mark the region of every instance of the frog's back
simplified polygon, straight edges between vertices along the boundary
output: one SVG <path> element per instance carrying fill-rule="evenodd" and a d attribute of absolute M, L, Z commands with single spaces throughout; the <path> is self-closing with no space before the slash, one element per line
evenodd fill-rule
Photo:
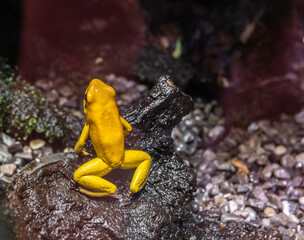
<path fill-rule="evenodd" d="M 89 134 L 98 157 L 102 158 L 109 165 L 114 168 L 119 166 L 122 162 L 124 157 L 124 135 L 123 128 L 122 124 L 120 120 L 120 116 L 116 105 L 111 107 L 104 108 L 98 115 L 94 121 L 90 125 L 90 132 Z"/>

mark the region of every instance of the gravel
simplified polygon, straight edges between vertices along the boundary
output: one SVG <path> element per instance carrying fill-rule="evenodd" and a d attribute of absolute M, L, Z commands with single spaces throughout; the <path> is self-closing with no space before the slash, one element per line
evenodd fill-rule
<path fill-rule="evenodd" d="M 194 203 L 197 211 L 204 211 L 208 209 L 220 209 L 222 213 L 222 222 L 233 221 L 238 222 L 243 221 L 266 229 L 277 228 L 284 235 L 284 239 L 303 239 L 304 225 L 304 183 L 303 179 L 304 169 L 304 110 L 294 116 L 289 116 L 282 114 L 281 118 L 276 121 L 263 120 L 252 123 L 247 129 L 233 128 L 227 133 L 225 127 L 225 119 L 222 114 L 217 114 L 214 109 L 219 108 L 216 102 L 207 103 L 197 100 L 193 111 L 185 117 L 172 134 L 175 142 L 175 147 L 188 162 L 197 169 L 197 181 L 198 187 Z M 185 133 L 190 134 L 191 131 L 191 144 L 183 139 Z M 194 150 L 189 151 L 193 142 L 197 143 Z M 208 185 L 209 191 L 206 190 Z"/>
<path fill-rule="evenodd" d="M 42 139 L 36 139 L 29 142 L 28 145 L 24 145 L 20 142 L 9 136 L 3 133 L 2 132 L 0 139 L 0 182 L 7 183 L 7 177 L 13 177 L 15 173 L 17 173 L 28 163 L 38 157 L 47 156 L 55 152 L 60 152 L 60 148 L 55 150 Z"/>

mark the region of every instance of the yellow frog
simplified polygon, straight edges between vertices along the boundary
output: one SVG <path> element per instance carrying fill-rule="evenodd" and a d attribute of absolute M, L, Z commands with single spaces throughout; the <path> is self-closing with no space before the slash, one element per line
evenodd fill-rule
<path fill-rule="evenodd" d="M 84 106 L 84 112 L 86 116 L 86 122 L 81 134 L 80 138 L 76 144 L 74 150 L 76 153 L 80 153 L 83 149 L 87 137 L 90 136 L 94 148 L 97 154 L 97 157 L 87 162 L 78 168 L 74 174 L 74 180 L 81 185 L 79 188 L 82 193 L 94 197 L 100 197 L 115 194 L 116 190 L 116 186 L 112 183 L 102 178 L 104 176 L 116 168 L 129 169 L 136 168 L 130 187 L 131 192 L 135 193 L 142 189 L 147 180 L 151 162 L 151 156 L 145 152 L 137 150 L 124 150 L 124 138 L 132 129 L 131 125 L 123 118 L 120 115 L 115 100 L 115 93 L 114 89 L 98 79 L 93 79 L 90 83 L 85 93 Z"/>

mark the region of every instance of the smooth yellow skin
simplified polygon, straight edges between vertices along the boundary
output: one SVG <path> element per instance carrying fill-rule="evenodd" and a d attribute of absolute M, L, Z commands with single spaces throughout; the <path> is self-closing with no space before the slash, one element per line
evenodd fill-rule
<path fill-rule="evenodd" d="M 84 108 L 84 112 L 86 116 L 86 123 L 82 131 L 80 138 L 76 144 L 74 150 L 77 153 L 82 153 L 87 137 L 90 136 L 94 148 L 97 154 L 97 157 L 87 162 L 78 168 L 74 174 L 74 180 L 81 185 L 79 188 L 82 193 L 94 197 L 100 197 L 110 195 L 116 193 L 116 187 L 113 183 L 101 178 L 116 168 L 129 169 L 136 168 L 130 187 L 131 192 L 137 192 L 143 188 L 147 180 L 151 163 L 151 156 L 145 152 L 137 150 L 124 150 L 124 138 L 132 129 L 131 125 L 124 119 L 120 116 L 115 100 L 115 90 L 98 79 L 93 79 L 90 83 L 85 93 Z"/>

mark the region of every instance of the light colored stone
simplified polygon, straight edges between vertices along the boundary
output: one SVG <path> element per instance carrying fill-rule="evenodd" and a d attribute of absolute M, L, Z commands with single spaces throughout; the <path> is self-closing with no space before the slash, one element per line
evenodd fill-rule
<path fill-rule="evenodd" d="M 73 148 L 69 147 L 68 147 L 64 149 L 64 152 L 68 153 L 69 152 L 73 152 L 75 150 Z"/>
<path fill-rule="evenodd" d="M 1 135 L 3 143 L 9 147 L 15 142 L 15 139 L 9 136 L 4 133 L 1 134 Z"/>
<path fill-rule="evenodd" d="M 276 212 L 273 208 L 269 207 L 266 207 L 264 210 L 264 214 L 268 217 L 272 216 L 276 214 Z"/>
<path fill-rule="evenodd" d="M 266 218 L 263 218 L 262 221 L 262 226 L 267 227 L 265 228 L 269 227 L 271 222 L 270 223 L 270 219 Z"/>
<path fill-rule="evenodd" d="M 17 168 L 16 164 L 4 164 L 6 165 L 2 165 L 0 168 L 0 170 L 4 175 L 8 176 L 11 176 L 15 173 Z"/>
<path fill-rule="evenodd" d="M 299 198 L 299 203 L 302 205 L 304 205 L 304 196 Z"/>
<path fill-rule="evenodd" d="M 293 214 L 289 216 L 288 219 L 289 221 L 294 223 L 299 224 L 300 220 L 294 215 Z"/>
<path fill-rule="evenodd" d="M 27 145 L 23 147 L 23 152 L 28 153 L 32 153 L 32 148 L 29 146 Z"/>
<path fill-rule="evenodd" d="M 7 161 L 8 161 L 12 158 L 12 154 L 10 152 L 9 154 L 8 147 L 5 145 L 0 143 L 0 155 L 2 156 L 1 160 L 2 158 L 4 162 Z"/>
<path fill-rule="evenodd" d="M 26 152 L 20 152 L 22 153 L 17 153 L 16 152 L 15 157 L 19 157 L 24 159 L 31 160 L 33 158 L 32 153 Z"/>
<path fill-rule="evenodd" d="M 37 139 L 30 141 L 30 145 L 33 150 L 36 150 L 41 148 L 45 146 L 46 142 L 44 140 L 40 139 Z"/>
<path fill-rule="evenodd" d="M 230 200 L 229 202 L 228 200 L 229 212 L 232 213 L 234 213 L 237 209 L 238 211 L 238 207 L 237 204 L 234 200 Z"/>
<path fill-rule="evenodd" d="M 214 139 L 214 140 L 218 138 L 216 137 L 219 137 L 223 132 L 224 134 L 225 129 L 224 126 L 218 126 L 214 127 L 214 128 L 210 130 L 209 134 L 208 134 L 210 138 Z"/>
<path fill-rule="evenodd" d="M 215 153 L 212 151 L 208 149 L 204 152 L 203 156 L 206 161 L 211 161 L 215 159 L 216 157 Z"/>
<path fill-rule="evenodd" d="M 289 208 L 289 204 L 288 201 L 282 201 L 283 208 L 282 211 L 286 216 L 289 216 L 290 214 Z"/>
<path fill-rule="evenodd" d="M 282 155 L 286 153 L 287 151 L 287 150 L 284 146 L 280 145 L 276 147 L 274 151 L 275 154 L 278 155 Z"/>
<path fill-rule="evenodd" d="M 296 156 L 296 161 L 300 163 L 304 164 L 304 153 L 301 153 Z"/>

